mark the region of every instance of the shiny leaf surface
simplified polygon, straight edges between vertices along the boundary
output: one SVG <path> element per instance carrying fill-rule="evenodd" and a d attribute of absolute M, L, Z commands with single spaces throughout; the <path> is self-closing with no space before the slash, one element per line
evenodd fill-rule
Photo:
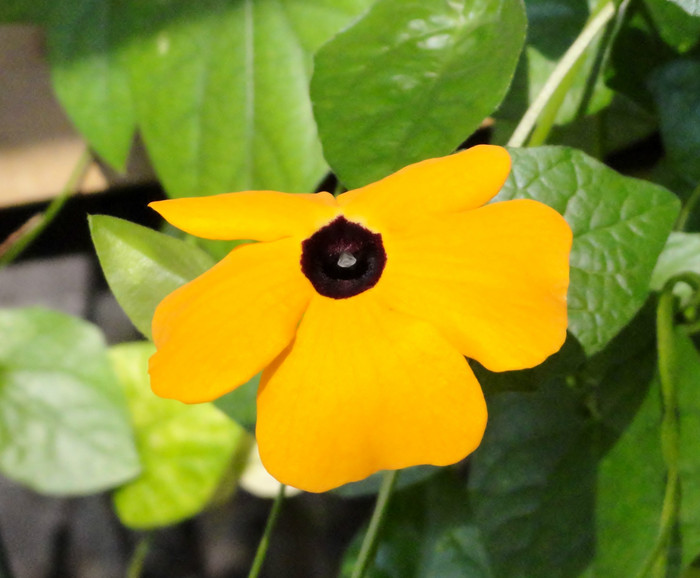
<path fill-rule="evenodd" d="M 425 2 L 398 0 L 378 0 L 365 17 L 337 36 L 317 53 L 311 90 L 314 107 L 326 159 L 344 184 L 352 188 L 377 180 L 410 163 L 451 152 L 498 106 L 508 87 L 524 40 L 525 16 L 520 0 L 468 0 Z"/>

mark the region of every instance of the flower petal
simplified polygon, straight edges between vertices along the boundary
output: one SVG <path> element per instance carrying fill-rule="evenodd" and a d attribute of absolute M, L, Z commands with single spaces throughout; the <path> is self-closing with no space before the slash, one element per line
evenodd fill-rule
<path fill-rule="evenodd" d="M 153 321 L 153 336 L 158 352 L 151 357 L 149 368 L 152 388 L 157 395 L 190 403 L 210 401 L 236 388 L 268 365 L 292 340 L 300 319 L 313 291 L 310 284 L 300 271 L 300 241 L 293 239 L 286 239 L 274 242 L 244 245 L 235 249 L 215 267 L 169 295 L 158 306 Z"/>
<path fill-rule="evenodd" d="M 307 194 L 289 194 L 272 191 L 245 191 L 205 197 L 184 198 L 153 202 L 148 204 L 174 226 L 195 236 L 212 239 L 248 239 L 262 241 L 270 241 L 294 235 L 304 238 L 332 220 L 338 213 L 335 199 L 329 193 Z"/>
<path fill-rule="evenodd" d="M 269 472 L 280 481 L 307 491 L 320 492 L 363 478 L 379 470 L 401 468 L 421 464 L 445 465 L 457 462 L 474 450 L 481 441 L 486 422 L 486 407 L 480 387 L 466 361 L 431 325 L 382 307 L 374 298 L 371 290 L 352 298 L 336 300 L 314 295 L 303 319 L 294 342 L 264 373 L 258 395 L 257 437 L 262 460 Z"/>
<path fill-rule="evenodd" d="M 401 229 L 425 215 L 466 210 L 482 206 L 498 193 L 508 176 L 511 164 L 508 152 L 502 147 L 490 145 L 480 145 L 445 157 L 426 160 L 406 167 L 380 181 L 340 195 L 338 201 L 348 219 L 354 220 L 376 231 L 396 230 Z"/>
<path fill-rule="evenodd" d="M 522 369 L 536 365 L 558 350 L 565 340 L 567 323 L 566 295 L 569 277 L 568 261 L 572 238 L 568 224 L 556 211 L 541 203 L 529 200 L 515 200 L 488 205 L 475 210 L 424 221 L 420 228 L 393 235 L 383 235 L 388 258 L 385 270 L 374 290 L 385 305 L 435 324 L 460 352 L 494 371 Z"/>

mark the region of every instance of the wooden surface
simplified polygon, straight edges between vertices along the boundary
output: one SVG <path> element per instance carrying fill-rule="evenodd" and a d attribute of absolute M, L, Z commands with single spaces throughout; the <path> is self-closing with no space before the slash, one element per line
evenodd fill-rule
<path fill-rule="evenodd" d="M 0 25 L 0 208 L 32 202 L 47 200 L 60 192 L 77 162 L 85 146 L 56 99 L 51 87 L 50 74 L 45 53 L 45 43 L 42 30 L 36 27 L 21 25 Z M 93 192 L 103 190 L 114 185 L 135 184 L 152 179 L 152 174 L 145 161 L 145 155 L 137 153 L 132 161 L 126 175 L 111 174 L 95 164 L 89 170 L 80 192 Z"/>

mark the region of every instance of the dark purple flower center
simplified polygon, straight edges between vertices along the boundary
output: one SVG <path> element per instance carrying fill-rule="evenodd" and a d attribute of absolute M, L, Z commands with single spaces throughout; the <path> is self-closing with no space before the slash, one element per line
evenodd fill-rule
<path fill-rule="evenodd" d="M 372 287 L 379 281 L 386 263 L 386 254 L 383 246 L 381 234 L 373 233 L 360 225 L 349 221 L 341 216 L 317 231 L 302 243 L 301 269 L 320 295 L 337 299 L 348 298 L 363 292 Z"/>

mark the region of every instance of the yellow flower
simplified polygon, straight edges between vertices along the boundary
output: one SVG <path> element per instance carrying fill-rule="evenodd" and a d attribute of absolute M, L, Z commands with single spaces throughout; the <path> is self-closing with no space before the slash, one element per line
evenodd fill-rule
<path fill-rule="evenodd" d="M 510 157 L 504 148 L 480 145 L 460 153 L 411 165 L 380 181 L 335 197 L 328 193 L 302 194 L 256 191 L 157 202 L 151 204 L 169 223 L 191 234 L 211 239 L 252 239 L 260 242 L 237 247 L 215 267 L 168 296 L 158 307 L 152 325 L 157 352 L 150 361 L 151 384 L 156 394 L 190 403 L 210 401 L 230 391 L 264 369 L 257 397 L 258 418 L 256 434 L 263 464 L 278 481 L 309 491 L 321 492 L 384 470 L 423 464 L 446 465 L 459 461 L 479 446 L 488 417 L 482 391 L 464 356 L 498 372 L 536 366 L 562 346 L 567 328 L 566 298 L 571 231 L 562 217 L 551 208 L 529 199 L 486 204 L 501 188 L 510 170 Z"/>

